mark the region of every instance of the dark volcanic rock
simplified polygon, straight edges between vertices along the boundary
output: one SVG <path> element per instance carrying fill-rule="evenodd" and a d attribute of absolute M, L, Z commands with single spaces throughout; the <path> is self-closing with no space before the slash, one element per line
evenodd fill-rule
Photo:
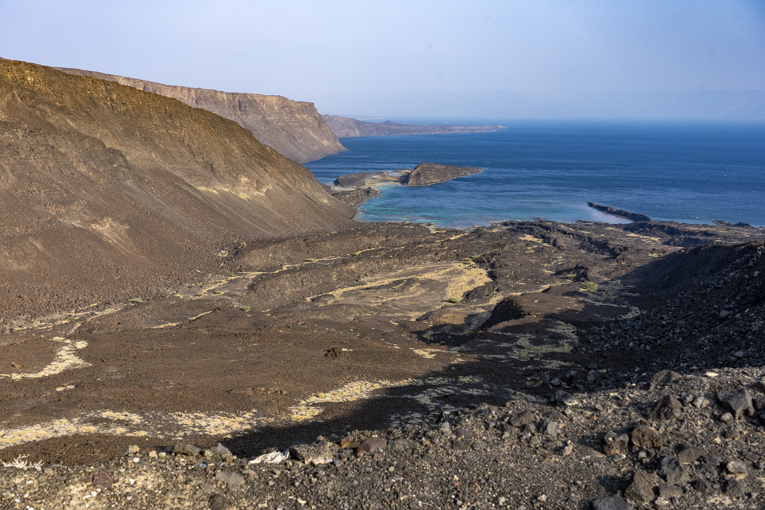
<path fill-rule="evenodd" d="M 662 446 L 666 444 L 666 440 L 654 429 L 645 425 L 636 426 L 631 433 L 631 439 L 633 446 L 633 450 L 639 450 L 645 448 L 654 448 Z"/>
<path fill-rule="evenodd" d="M 356 450 L 360 453 L 372 453 L 386 448 L 387 444 L 387 440 L 377 437 L 373 437 L 368 439 L 359 445 L 358 450 Z"/>
<path fill-rule="evenodd" d="M 512 426 L 517 427 L 521 427 L 533 423 L 539 419 L 537 414 L 531 411 L 524 411 L 526 412 L 519 413 L 510 417 L 509 422 Z"/>
<path fill-rule="evenodd" d="M 624 210 L 618 209 L 608 206 L 601 205 L 590 202 L 588 202 L 588 206 L 595 209 L 606 213 L 611 215 L 628 219 L 638 222 L 638 221 L 645 222 L 652 222 L 653 220 L 649 217 L 645 215 Z"/>
<path fill-rule="evenodd" d="M 640 503 L 650 503 L 654 498 L 654 487 L 659 485 L 660 480 L 655 473 L 649 473 L 641 469 L 637 469 L 634 474 L 631 482 L 624 493 L 625 498 Z"/>
<path fill-rule="evenodd" d="M 618 435 L 611 431 L 606 434 L 604 438 L 604 453 L 609 456 L 620 454 L 627 452 L 629 443 L 629 436 L 626 434 L 622 434 Z"/>
<path fill-rule="evenodd" d="M 429 163 L 423 163 L 418 165 L 410 172 L 402 176 L 401 180 L 401 184 L 408 186 L 427 186 L 451 180 L 456 178 L 470 175 L 480 173 L 481 169 L 473 167 L 467 167 Z"/>
<path fill-rule="evenodd" d="M 679 419 L 682 415 L 682 404 L 677 399 L 670 395 L 666 395 L 649 408 L 646 414 L 648 418 L 657 421 L 666 421 Z"/>
<path fill-rule="evenodd" d="M 358 207 L 369 199 L 381 196 L 381 193 L 377 190 L 371 187 L 366 187 L 368 188 L 343 191 L 339 191 L 331 192 L 333 197 L 351 207 L 356 208 Z"/>
<path fill-rule="evenodd" d="M 592 510 L 632 510 L 632 506 L 627 503 L 618 495 L 598 499 L 592 502 L 591 506 Z"/>
<path fill-rule="evenodd" d="M 679 450 L 677 456 L 681 463 L 686 464 L 691 464 L 695 462 L 700 458 L 704 456 L 705 452 L 701 449 L 697 447 L 685 445 L 681 445 Z"/>
<path fill-rule="evenodd" d="M 751 395 L 748 390 L 744 388 L 718 393 L 718 399 L 725 408 L 732 412 L 736 419 L 754 415 L 754 409 Z"/>
<path fill-rule="evenodd" d="M 651 379 L 651 384 L 655 386 L 660 385 L 667 385 L 678 381 L 682 379 L 682 375 L 676 372 L 669 370 L 661 370 L 654 375 Z"/>
<path fill-rule="evenodd" d="M 676 456 L 667 456 L 661 460 L 658 472 L 664 477 L 670 485 L 680 485 L 686 483 L 691 479 L 689 472 L 681 463 Z"/>
<path fill-rule="evenodd" d="M 487 329 L 502 322 L 519 319 L 529 314 L 524 311 L 520 305 L 514 297 L 508 297 L 501 300 L 494 308 L 489 318 L 481 325 L 481 329 Z"/>
<path fill-rule="evenodd" d="M 743 481 L 735 479 L 730 479 L 724 486 L 724 493 L 728 496 L 734 498 L 742 498 L 746 496 L 746 492 L 747 488 Z"/>

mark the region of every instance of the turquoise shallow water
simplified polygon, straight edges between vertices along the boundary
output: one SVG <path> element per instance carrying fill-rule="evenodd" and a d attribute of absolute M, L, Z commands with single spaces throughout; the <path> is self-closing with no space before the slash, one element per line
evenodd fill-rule
<path fill-rule="evenodd" d="M 589 201 L 645 214 L 655 219 L 702 223 L 716 219 L 765 226 L 765 124 L 715 124 L 592 122 L 535 122 L 505 121 L 507 129 L 490 133 L 353 138 L 340 140 L 350 151 L 305 164 L 321 182 L 331 184 L 337 176 L 357 172 L 413 168 L 417 163 L 428 162 L 482 167 L 483 173 L 424 188 L 388 187 L 382 189 L 383 196 L 369 201 L 361 207 L 359 219 L 369 221 L 401 220 L 436 223 L 443 226 L 463 227 L 504 220 L 528 220 L 537 217 L 566 222 L 585 220 L 608 221 L 613 219 L 586 206 Z"/>

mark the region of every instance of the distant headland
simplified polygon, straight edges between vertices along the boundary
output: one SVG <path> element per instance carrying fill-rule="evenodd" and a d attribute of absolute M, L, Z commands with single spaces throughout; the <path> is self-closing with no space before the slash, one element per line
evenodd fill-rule
<path fill-rule="evenodd" d="M 361 121 L 356 119 L 329 115 L 322 115 L 325 121 L 338 138 L 348 138 L 372 136 L 407 135 L 440 134 L 471 133 L 490 132 L 506 128 L 500 125 L 433 125 L 401 124 L 390 121 L 378 122 L 380 123 Z"/>

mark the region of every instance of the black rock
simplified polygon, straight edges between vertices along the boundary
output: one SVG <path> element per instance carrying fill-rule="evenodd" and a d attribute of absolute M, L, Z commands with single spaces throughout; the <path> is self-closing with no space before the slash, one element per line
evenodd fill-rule
<path fill-rule="evenodd" d="M 675 398 L 673 396 L 667 395 L 655 403 L 647 412 L 647 418 L 658 421 L 667 421 L 679 419 L 682 415 L 682 404 Z"/>
<path fill-rule="evenodd" d="M 604 443 L 603 447 L 604 453 L 608 456 L 624 453 L 627 451 L 629 443 L 629 436 L 626 434 L 616 435 L 613 431 L 609 431 L 604 438 Z"/>
<path fill-rule="evenodd" d="M 659 487 L 659 496 L 666 499 L 673 498 L 678 498 L 682 497 L 684 493 L 682 488 L 678 486 L 674 485 L 663 485 Z"/>
<path fill-rule="evenodd" d="M 524 411 L 526 412 L 519 413 L 512 416 L 509 421 L 510 424 L 515 427 L 521 427 L 525 425 L 531 424 L 539 419 L 538 415 L 530 411 Z"/>
<path fill-rule="evenodd" d="M 669 370 L 663 370 L 656 373 L 651 379 L 651 386 L 667 385 L 675 382 L 681 379 L 682 375 L 676 372 Z"/>
<path fill-rule="evenodd" d="M 556 403 L 566 406 L 572 406 L 578 403 L 574 397 L 570 394 L 562 390 L 559 390 L 555 392 L 552 400 Z"/>
<path fill-rule="evenodd" d="M 702 478 L 700 478 L 693 481 L 691 485 L 695 490 L 701 493 L 707 492 L 711 487 L 710 482 Z"/>
<path fill-rule="evenodd" d="M 752 398 L 750 393 L 747 389 L 741 388 L 739 389 L 718 393 L 718 399 L 722 405 L 732 413 L 737 420 L 746 416 L 754 416 L 754 410 Z"/>
<path fill-rule="evenodd" d="M 633 451 L 637 451 L 643 449 L 660 447 L 666 444 L 666 440 L 654 429 L 644 425 L 636 426 L 631 433 L 631 438 L 633 446 Z"/>
<path fill-rule="evenodd" d="M 690 474 L 686 468 L 681 464 L 677 457 L 673 456 L 667 456 L 661 460 L 658 472 L 665 478 L 670 485 L 681 485 L 688 482 L 691 479 Z"/>
<path fill-rule="evenodd" d="M 724 487 L 724 493 L 728 496 L 734 498 L 742 498 L 746 496 L 746 487 L 744 483 L 740 480 L 732 479 L 728 480 Z"/>
<path fill-rule="evenodd" d="M 697 447 L 686 445 L 680 445 L 677 457 L 680 462 L 684 464 L 690 464 L 694 463 L 706 453 L 703 450 Z"/>
<path fill-rule="evenodd" d="M 459 451 L 465 451 L 469 449 L 473 446 L 474 441 L 470 439 L 464 438 L 460 438 L 462 439 L 457 439 L 452 442 L 452 449 Z"/>
<path fill-rule="evenodd" d="M 373 437 L 363 442 L 358 448 L 357 451 L 359 453 L 371 453 L 385 449 L 387 445 L 387 441 L 381 438 L 377 437 Z"/>
<path fill-rule="evenodd" d="M 513 297 L 506 297 L 499 302 L 494 308 L 489 318 L 482 324 L 481 329 L 487 329 L 499 323 L 522 318 L 528 314 L 521 307 Z"/>
<path fill-rule="evenodd" d="M 654 498 L 654 487 L 658 485 L 660 481 L 656 474 L 647 472 L 643 470 L 637 470 L 634 474 L 631 482 L 624 493 L 625 498 L 640 503 L 650 503 Z"/>
<path fill-rule="evenodd" d="M 625 502 L 620 496 L 615 495 L 608 497 L 599 499 L 592 502 L 591 506 L 593 510 L 632 510 L 632 506 Z"/>
<path fill-rule="evenodd" d="M 545 419 L 540 428 L 540 431 L 542 434 L 554 437 L 557 436 L 559 429 L 557 424 L 553 420 Z"/>

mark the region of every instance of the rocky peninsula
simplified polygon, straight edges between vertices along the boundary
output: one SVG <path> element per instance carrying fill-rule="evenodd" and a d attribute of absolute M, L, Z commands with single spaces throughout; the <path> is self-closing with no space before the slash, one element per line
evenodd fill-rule
<path fill-rule="evenodd" d="M 463 230 L 404 223 L 353 222 L 353 209 L 329 194 L 306 169 L 261 144 L 237 123 L 164 97 L 117 84 L 14 61 L 0 61 L 0 393 L 0 508 L 157 508 L 266 509 L 377 508 L 534 509 L 763 508 L 765 454 L 765 230 L 742 224 L 691 225 L 640 219 L 627 224 L 510 222 Z"/>

